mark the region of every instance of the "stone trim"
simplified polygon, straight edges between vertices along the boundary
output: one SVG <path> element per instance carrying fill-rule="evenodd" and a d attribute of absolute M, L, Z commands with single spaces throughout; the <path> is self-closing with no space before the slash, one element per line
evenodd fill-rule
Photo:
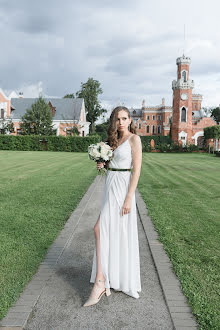
<path fill-rule="evenodd" d="M 137 188 L 136 195 L 137 211 L 144 229 L 148 243 L 154 263 L 162 289 L 164 296 L 173 324 L 175 330 L 185 329 L 185 327 L 190 330 L 194 329 L 198 329 L 198 325 L 186 298 L 182 292 L 181 287 L 179 280 L 174 271 L 170 260 L 164 249 L 163 244 L 159 240 L 158 235 L 155 229 L 152 221 L 148 214 L 148 211 L 145 203 L 140 193 Z"/>

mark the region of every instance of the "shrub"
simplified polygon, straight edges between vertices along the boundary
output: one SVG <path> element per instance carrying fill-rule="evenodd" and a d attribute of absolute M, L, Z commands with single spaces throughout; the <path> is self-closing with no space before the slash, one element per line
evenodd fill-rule
<path fill-rule="evenodd" d="M 35 151 L 55 151 L 78 152 L 87 152 L 89 144 L 94 144 L 100 142 L 100 136 L 90 136 L 86 137 L 72 136 L 63 137 L 65 136 L 50 136 L 28 135 L 21 135 L 17 136 L 9 135 L 0 135 L 0 150 L 12 150 Z"/>

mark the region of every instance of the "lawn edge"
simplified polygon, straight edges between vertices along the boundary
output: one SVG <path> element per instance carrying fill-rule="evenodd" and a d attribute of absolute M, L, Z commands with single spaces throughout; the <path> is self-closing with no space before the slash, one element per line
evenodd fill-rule
<path fill-rule="evenodd" d="M 86 192 L 65 224 L 63 229 L 59 233 L 57 237 L 48 249 L 46 256 L 42 260 L 35 274 L 27 284 L 17 300 L 9 309 L 5 317 L 0 322 L 0 330 L 24 330 L 28 322 L 32 317 L 34 308 L 45 286 L 55 271 L 55 266 L 66 248 L 70 245 L 77 227 L 86 208 L 87 204 L 94 192 L 96 186 L 100 180 L 100 176 L 96 176 L 92 183 L 89 186 Z"/>
<path fill-rule="evenodd" d="M 145 233 L 151 254 L 155 267 L 162 290 L 167 307 L 170 314 L 174 329 L 178 330 L 187 329 L 199 329 L 199 326 L 194 315 L 193 315 L 191 307 L 189 305 L 187 300 L 182 291 L 180 282 L 173 269 L 173 266 L 162 244 L 159 240 L 159 236 L 149 215 L 147 207 L 138 189 L 137 188 L 135 193 L 136 201 L 137 211 Z"/>

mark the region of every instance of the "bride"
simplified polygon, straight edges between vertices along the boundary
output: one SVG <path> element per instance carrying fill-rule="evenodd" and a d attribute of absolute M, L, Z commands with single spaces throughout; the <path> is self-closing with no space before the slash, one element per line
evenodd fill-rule
<path fill-rule="evenodd" d="M 141 169 L 142 157 L 142 146 L 140 137 L 136 133 L 136 128 L 129 111 L 125 106 L 118 106 L 112 112 L 110 118 L 110 124 L 108 130 L 108 143 L 113 149 L 113 159 L 109 162 L 101 163 L 97 163 L 97 170 L 104 166 L 108 170 L 106 175 L 102 201 L 101 211 L 97 221 L 94 227 L 94 233 L 96 241 L 96 247 L 94 251 L 92 271 L 90 280 L 94 285 L 89 298 L 83 306 L 90 306 L 96 304 L 105 293 L 108 297 L 111 293 L 109 288 L 113 288 L 116 291 L 121 291 L 135 298 L 139 298 L 138 292 L 141 292 L 139 249 L 135 193 L 139 178 Z"/>

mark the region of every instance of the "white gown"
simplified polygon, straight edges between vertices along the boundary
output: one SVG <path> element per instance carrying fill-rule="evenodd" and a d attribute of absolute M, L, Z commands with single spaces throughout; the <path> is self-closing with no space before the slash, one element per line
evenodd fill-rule
<path fill-rule="evenodd" d="M 102 270 L 105 280 L 105 287 L 124 292 L 126 294 L 135 298 L 139 298 L 138 292 L 141 292 L 140 266 L 138 232 L 135 194 L 133 195 L 130 213 L 121 216 L 121 210 L 127 194 L 132 174 L 130 171 L 108 171 L 105 178 L 105 183 L 101 205 L 100 220 L 100 255 Z M 132 152 L 129 140 L 130 137 L 117 147 L 113 152 L 114 156 L 110 162 L 108 167 L 115 168 L 132 168 Z M 96 247 L 94 253 L 90 282 L 94 284 L 96 276 Z"/>

